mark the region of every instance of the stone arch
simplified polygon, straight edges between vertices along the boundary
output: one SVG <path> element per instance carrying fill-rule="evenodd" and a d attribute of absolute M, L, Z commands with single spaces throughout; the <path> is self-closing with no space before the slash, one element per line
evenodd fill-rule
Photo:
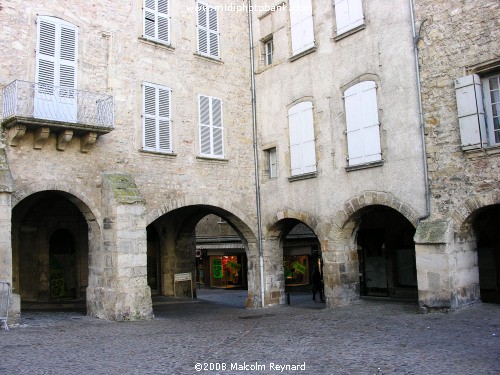
<path fill-rule="evenodd" d="M 470 196 L 453 210 L 451 217 L 452 217 L 452 225 L 454 232 L 463 238 L 471 235 L 471 225 L 474 218 L 482 209 L 496 204 L 500 204 L 500 193 L 492 191 L 485 194 L 474 194 Z"/>
<path fill-rule="evenodd" d="M 320 226 L 320 221 L 315 217 L 307 212 L 303 211 L 298 211 L 289 209 L 285 209 L 276 213 L 268 222 L 265 226 L 265 233 L 264 237 L 268 240 L 279 238 L 281 234 L 281 229 L 278 224 L 278 223 L 284 219 L 294 219 L 302 222 L 310 228 L 318 235 L 318 232 L 324 233 L 324 228 Z"/>
<path fill-rule="evenodd" d="M 101 214 L 88 193 L 84 191 L 81 186 L 77 186 L 71 183 L 63 182 L 57 181 L 59 182 L 54 182 L 35 184 L 34 183 L 25 185 L 15 190 L 12 196 L 12 209 L 18 204 L 26 198 L 34 194 L 47 191 L 55 191 L 60 193 L 77 207 L 88 222 L 95 222 L 100 229 Z"/>

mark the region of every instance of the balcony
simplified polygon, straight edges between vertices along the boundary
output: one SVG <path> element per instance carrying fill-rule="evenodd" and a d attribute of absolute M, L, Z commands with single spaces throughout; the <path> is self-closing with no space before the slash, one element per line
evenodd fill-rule
<path fill-rule="evenodd" d="M 80 136 L 81 152 L 87 152 L 90 146 L 96 142 L 98 136 L 112 131 L 114 127 L 114 102 L 112 96 L 55 86 L 17 80 L 3 87 L 3 118 L 2 125 L 8 130 L 10 145 L 15 147 L 27 131 L 34 131 L 34 148 L 40 149 L 48 138 L 51 132 L 57 134 L 57 149 L 62 151 L 74 136 Z"/>

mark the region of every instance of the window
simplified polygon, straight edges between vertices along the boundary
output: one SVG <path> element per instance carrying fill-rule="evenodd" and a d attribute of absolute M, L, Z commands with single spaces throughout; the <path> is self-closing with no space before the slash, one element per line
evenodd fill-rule
<path fill-rule="evenodd" d="M 311 0 L 290 0 L 289 4 L 290 6 L 290 21 L 291 33 L 292 55 L 296 55 L 313 47 L 314 47 L 314 35 L 313 28 L 312 7 Z"/>
<path fill-rule="evenodd" d="M 264 46 L 265 48 L 265 65 L 269 66 L 272 65 L 273 61 L 273 41 L 272 39 L 268 41 L 266 41 Z"/>
<path fill-rule="evenodd" d="M 500 80 L 499 74 L 486 76 L 482 80 L 478 75 L 473 74 L 455 80 L 455 85 L 457 106 L 462 148 L 465 150 L 477 149 L 500 144 L 500 88 L 499 86 Z"/>
<path fill-rule="evenodd" d="M 211 57 L 220 58 L 219 43 L 219 38 L 218 17 L 216 8 L 199 1 L 197 2 L 198 22 L 197 26 L 198 46 L 198 53 Z"/>
<path fill-rule="evenodd" d="M 269 178 L 276 178 L 277 176 L 277 163 L 276 148 L 274 147 L 266 150 L 265 151 L 267 166 L 267 167 L 269 174 Z"/>
<path fill-rule="evenodd" d="M 37 24 L 36 70 L 35 74 L 37 86 L 35 93 L 34 112 L 34 117 L 62 121 L 77 122 L 77 54 L 78 28 L 73 25 L 58 18 L 38 16 Z"/>
<path fill-rule="evenodd" d="M 169 5 L 169 0 L 144 0 L 143 13 L 143 20 L 144 28 L 143 32 L 144 38 L 150 39 L 165 44 L 170 44 L 170 28 Z"/>
<path fill-rule="evenodd" d="M 200 137 L 200 154 L 203 156 L 220 158 L 224 157 L 223 136 L 222 107 L 222 101 L 216 98 L 200 95 L 198 96 L 199 111 Z"/>
<path fill-rule="evenodd" d="M 497 75 L 489 77 L 483 79 L 484 97 L 485 104 L 486 122 L 488 133 L 489 145 L 500 144 L 500 75 Z"/>
<path fill-rule="evenodd" d="M 171 104 L 171 89 L 166 87 L 150 83 L 143 83 L 143 149 L 149 151 L 165 153 L 172 153 Z"/>
<path fill-rule="evenodd" d="M 334 5 L 335 3 L 336 28 L 337 34 L 338 35 L 342 34 L 359 26 L 364 24 L 364 21 L 362 5 L 362 0 L 335 0 Z"/>
<path fill-rule="evenodd" d="M 347 89 L 344 94 L 347 133 L 348 161 L 349 166 L 364 164 L 379 161 L 381 160 L 381 151 L 378 112 L 376 93 L 376 83 L 373 81 L 363 81 Z"/>
<path fill-rule="evenodd" d="M 312 102 L 302 102 L 289 109 L 288 113 L 289 121 L 290 147 L 291 171 L 291 175 L 294 176 L 309 173 L 316 172 L 315 141 L 313 121 Z"/>

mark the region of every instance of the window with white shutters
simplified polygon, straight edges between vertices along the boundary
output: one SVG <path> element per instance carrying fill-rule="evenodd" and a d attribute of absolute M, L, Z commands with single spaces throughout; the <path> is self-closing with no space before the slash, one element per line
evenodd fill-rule
<path fill-rule="evenodd" d="M 203 2 L 197 1 L 197 29 L 198 53 L 211 57 L 220 58 L 220 45 L 219 41 L 220 37 L 219 30 L 217 9 Z"/>
<path fill-rule="evenodd" d="M 359 26 L 364 24 L 364 21 L 362 5 L 362 0 L 334 0 L 336 21 L 336 30 L 338 35 L 342 34 Z"/>
<path fill-rule="evenodd" d="M 143 32 L 144 38 L 150 39 L 165 44 L 170 44 L 170 28 L 169 5 L 169 0 L 144 0 L 143 9 Z"/>
<path fill-rule="evenodd" d="M 463 150 L 472 150 L 500 144 L 500 76 L 497 74 L 481 78 L 478 74 L 473 74 L 455 79 L 455 85 L 457 108 L 461 139 L 461 145 Z"/>
<path fill-rule="evenodd" d="M 165 153 L 172 153 L 172 147 L 171 92 L 170 88 L 150 83 L 143 83 L 143 149 L 149 151 Z"/>
<path fill-rule="evenodd" d="M 37 22 L 36 70 L 35 77 L 37 85 L 35 93 L 34 116 L 40 118 L 71 122 L 77 122 L 77 61 L 78 27 L 60 19 L 52 17 L 38 16 Z"/>
<path fill-rule="evenodd" d="M 380 131 L 379 128 L 378 110 L 376 92 L 376 83 L 373 81 L 363 81 L 347 89 L 344 94 L 346 123 L 347 132 L 348 160 L 349 166 L 364 164 L 379 161 L 381 160 Z"/>
<path fill-rule="evenodd" d="M 223 128 L 222 115 L 222 101 L 217 98 L 200 95 L 198 96 L 199 114 L 200 138 L 200 155 L 208 157 L 223 158 L 224 154 Z"/>
<path fill-rule="evenodd" d="M 312 5 L 311 0 L 289 0 L 290 26 L 292 50 L 292 55 L 296 55 L 313 47 L 314 47 L 314 32 L 313 28 Z"/>
<path fill-rule="evenodd" d="M 290 108 L 288 112 L 289 125 L 290 147 L 291 175 L 293 176 L 316 172 L 315 140 L 312 107 L 312 102 L 301 102 Z"/>

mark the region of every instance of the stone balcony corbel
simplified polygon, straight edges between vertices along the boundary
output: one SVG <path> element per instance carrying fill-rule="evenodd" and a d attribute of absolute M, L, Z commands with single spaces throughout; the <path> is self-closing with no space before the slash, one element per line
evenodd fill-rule
<path fill-rule="evenodd" d="M 73 136 L 73 130 L 67 129 L 65 130 L 64 130 L 58 134 L 57 145 L 57 150 L 63 151 L 65 150 L 68 143 L 72 140 Z"/>
<path fill-rule="evenodd" d="M 32 146 L 36 149 L 41 149 L 45 143 L 45 141 L 49 138 L 50 132 L 50 128 L 48 127 L 41 127 L 35 130 L 34 139 L 34 146 Z"/>
<path fill-rule="evenodd" d="M 90 149 L 92 145 L 96 143 L 97 137 L 97 133 L 95 132 L 87 132 L 82 135 L 80 148 L 82 153 L 87 153 Z"/>
<path fill-rule="evenodd" d="M 18 147 L 19 142 L 24 136 L 26 132 L 26 125 L 18 124 L 8 129 L 8 133 L 10 141 L 10 146 L 14 147 Z"/>

